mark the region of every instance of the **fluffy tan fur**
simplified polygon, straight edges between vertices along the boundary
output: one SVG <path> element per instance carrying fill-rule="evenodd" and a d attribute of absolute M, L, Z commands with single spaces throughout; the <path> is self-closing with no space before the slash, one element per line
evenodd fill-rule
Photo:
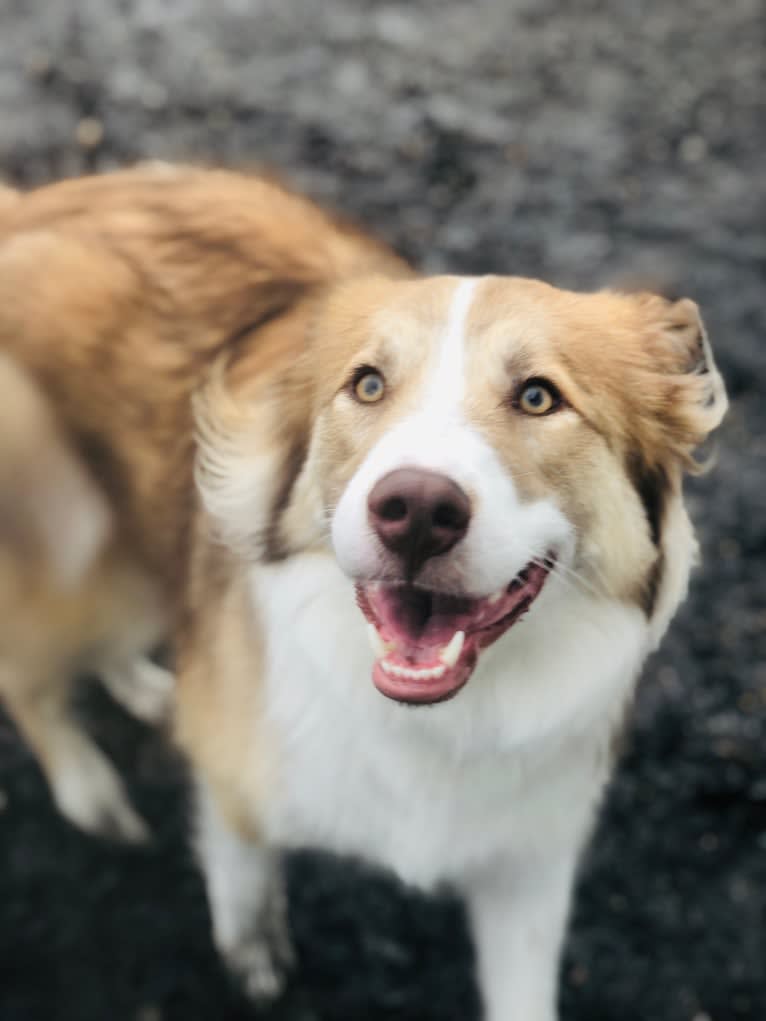
<path fill-rule="evenodd" d="M 177 730 L 181 744 L 239 820 L 256 794 L 247 784 L 259 771 L 246 763 L 254 752 L 241 724 L 256 694 L 260 641 L 245 625 L 242 590 L 244 563 L 324 544 L 328 510 L 375 439 L 413 400 L 426 363 L 422 338 L 443 313 L 450 287 L 445 278 L 422 282 L 391 252 L 269 181 L 221 171 L 141 167 L 132 171 L 59 184 L 0 203 L 0 347 L 50 405 L 44 436 L 30 438 L 29 459 L 48 456 L 57 443 L 66 448 L 83 493 L 107 507 L 111 524 L 91 568 L 66 589 L 67 651 L 45 669 L 55 686 L 81 652 L 156 606 L 154 626 L 143 625 L 129 645 L 133 655 L 167 629 L 177 638 L 180 683 Z M 574 295 L 529 280 L 488 279 L 470 316 L 474 341 L 467 370 L 497 401 L 470 408 L 475 423 L 522 476 L 529 498 L 554 485 L 573 520 L 590 528 L 594 547 L 611 531 L 603 546 L 624 541 L 626 556 L 618 567 L 596 564 L 614 594 L 652 606 L 652 572 L 661 557 L 659 530 L 668 492 L 676 492 L 696 446 L 720 419 L 726 402 L 694 304 L 644 295 Z M 517 380 L 536 373 L 553 378 L 577 413 L 533 425 L 547 429 L 544 455 L 524 422 L 510 430 L 507 400 Z M 355 365 L 380 364 L 392 382 L 392 395 L 375 419 L 336 400 Z M 31 601 L 19 600 L 46 635 L 58 617 L 57 542 L 49 545 Z M 609 487 L 615 502 L 633 485 L 644 507 L 622 522 L 609 514 L 592 527 L 588 487 Z M 0 532 L 19 594 L 31 588 L 30 576 L 8 514 L 0 518 Z M 201 444 L 197 471 L 213 520 L 198 511 L 193 483 L 195 394 Z M 0 500 L 20 506 L 18 489 L 6 481 Z M 126 563 L 135 583 L 123 582 Z"/>

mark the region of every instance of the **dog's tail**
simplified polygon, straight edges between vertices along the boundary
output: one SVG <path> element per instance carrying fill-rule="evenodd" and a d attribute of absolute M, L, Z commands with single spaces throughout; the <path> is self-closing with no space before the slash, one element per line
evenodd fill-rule
<path fill-rule="evenodd" d="M 111 514 L 105 497 L 56 419 L 52 406 L 32 377 L 10 357 L 0 351 L 0 544 L 26 562 L 43 564 L 56 583 L 62 586 L 74 585 L 87 571 L 104 546 L 111 530 Z"/>

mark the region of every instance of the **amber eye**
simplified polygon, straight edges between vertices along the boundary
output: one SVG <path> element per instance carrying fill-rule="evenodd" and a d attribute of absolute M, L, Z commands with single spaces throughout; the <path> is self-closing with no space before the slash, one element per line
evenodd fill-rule
<path fill-rule="evenodd" d="M 527 414 L 539 416 L 547 414 L 557 408 L 561 402 L 560 395 L 553 385 L 543 380 L 529 380 L 520 389 L 517 401 L 518 407 Z"/>
<path fill-rule="evenodd" d="M 364 371 L 354 382 L 353 387 L 353 391 L 356 397 L 360 402 L 367 403 L 374 403 L 380 401 L 384 395 L 385 387 L 384 381 L 382 375 L 376 371 L 370 369 Z"/>

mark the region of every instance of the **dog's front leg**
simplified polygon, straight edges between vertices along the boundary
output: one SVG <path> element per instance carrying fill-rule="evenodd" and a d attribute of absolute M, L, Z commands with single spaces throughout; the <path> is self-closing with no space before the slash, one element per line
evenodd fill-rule
<path fill-rule="evenodd" d="M 505 861 L 471 879 L 464 887 L 477 955 L 479 980 L 486 1021 L 555 1021 L 560 953 L 566 926 L 576 861 L 573 855 L 539 862 L 520 868 Z"/>
<path fill-rule="evenodd" d="M 287 971 L 293 960 L 288 928 L 286 889 L 279 850 L 239 834 L 221 812 L 211 791 L 202 786 L 198 798 L 198 849 L 205 878 L 216 946 L 230 969 L 242 982 L 249 997 L 257 1001 L 273 999 L 282 992 Z"/>

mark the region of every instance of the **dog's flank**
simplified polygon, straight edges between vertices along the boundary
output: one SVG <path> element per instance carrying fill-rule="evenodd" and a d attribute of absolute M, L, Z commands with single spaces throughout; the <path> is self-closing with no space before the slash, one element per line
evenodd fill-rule
<path fill-rule="evenodd" d="M 170 696 L 170 674 L 137 657 L 151 638 L 140 618 L 121 619 L 139 599 L 146 600 L 147 588 L 133 566 L 111 548 L 116 528 L 113 512 L 84 462 L 70 444 L 47 399 L 31 378 L 4 354 L 0 352 L 0 694 L 21 731 L 37 754 L 60 810 L 72 821 L 88 830 L 135 841 L 146 838 L 145 826 L 132 809 L 114 768 L 78 725 L 69 703 L 78 670 L 98 669 L 114 696 L 138 715 L 155 723 L 165 715 Z"/>
<path fill-rule="evenodd" d="M 229 173 L 163 168 L 70 182 L 19 198 L 0 215 L 0 346 L 43 394 L 62 442 L 96 485 L 112 522 L 92 571 L 119 603 L 105 609 L 100 667 L 115 694 L 131 683 L 113 670 L 169 632 L 174 638 L 178 676 L 174 730 L 195 771 L 200 797 L 199 843 L 219 948 L 253 993 L 275 992 L 289 958 L 280 906 L 278 850 L 308 844 L 367 857 L 426 887 L 450 881 L 467 897 L 488 1021 L 550 1021 L 555 1015 L 557 963 L 577 861 L 592 825 L 637 673 L 683 598 L 696 545 L 682 499 L 682 473 L 694 469 L 694 449 L 720 421 L 727 403 L 696 306 L 646 295 L 576 294 L 518 278 L 420 278 L 390 252 L 272 183 Z M 69 593 L 70 605 L 86 607 L 92 595 L 89 573 Z M 77 632 L 76 650 L 90 648 L 89 622 Z"/>
<path fill-rule="evenodd" d="M 260 362 L 259 325 L 291 307 L 304 291 L 376 266 L 401 271 L 401 264 L 380 247 L 339 226 L 308 202 L 264 181 L 228 173 L 148 169 L 73 181 L 23 195 L 0 223 L 0 299 L 6 311 L 0 323 L 0 346 L 14 354 L 47 387 L 76 443 L 99 464 L 99 476 L 110 498 L 121 505 L 121 518 L 129 537 L 154 572 L 163 575 L 181 560 L 183 537 L 176 526 L 191 498 L 192 428 L 190 398 L 218 353 L 229 348 L 255 350 Z M 263 361 L 289 365 L 305 341 L 301 333 L 287 342 L 287 331 L 263 353 Z M 50 358 L 55 309 L 56 360 Z"/>
<path fill-rule="evenodd" d="M 76 586 L 106 545 L 113 527 L 112 515 L 108 503 L 87 468 L 65 439 L 46 398 L 29 376 L 11 359 L 0 351 L 0 530 L 5 542 L 13 545 L 26 559 L 25 573 L 28 577 L 33 567 L 47 567 L 62 589 Z"/>

